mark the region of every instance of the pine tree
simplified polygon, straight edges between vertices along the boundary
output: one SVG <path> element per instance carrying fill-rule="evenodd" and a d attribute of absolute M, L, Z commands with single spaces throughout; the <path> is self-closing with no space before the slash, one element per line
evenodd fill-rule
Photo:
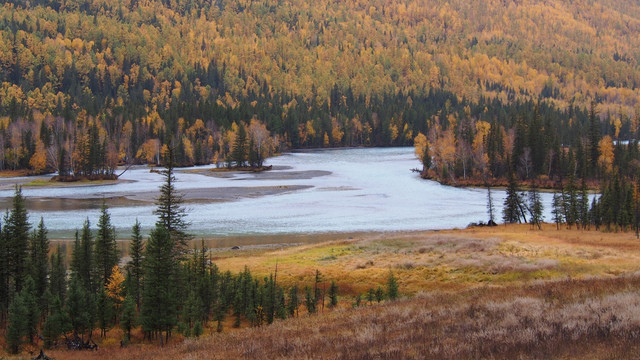
<path fill-rule="evenodd" d="M 36 231 L 33 232 L 30 241 L 31 263 L 31 275 L 35 283 L 35 293 L 41 311 L 45 309 L 47 300 L 44 296 L 48 287 L 49 269 L 48 259 L 49 245 L 49 241 L 47 237 L 47 230 L 44 225 L 42 217 Z"/>
<path fill-rule="evenodd" d="M 378 287 L 375 291 L 375 298 L 378 303 L 380 303 L 383 299 L 384 301 L 384 296 L 385 294 L 383 289 L 381 288 L 383 287 L 378 286 Z"/>
<path fill-rule="evenodd" d="M 328 295 L 330 300 L 329 305 L 330 308 L 337 306 L 338 302 L 338 287 L 335 283 L 335 281 L 331 281 L 331 283 L 328 291 Z"/>
<path fill-rule="evenodd" d="M 387 295 L 390 300 L 395 300 L 397 299 L 399 295 L 398 290 L 398 285 L 395 277 L 393 273 L 391 272 L 390 271 L 387 281 Z"/>
<path fill-rule="evenodd" d="M 142 270 L 144 246 L 141 231 L 141 226 L 137 219 L 132 229 L 132 240 L 130 246 L 130 252 L 131 260 L 129 263 L 129 271 L 131 275 L 130 287 L 128 291 L 133 298 L 138 309 L 140 305 L 141 292 Z"/>
<path fill-rule="evenodd" d="M 94 255 L 95 263 L 96 281 L 98 281 L 101 286 L 105 286 L 109 278 L 110 278 L 113 267 L 117 265 L 119 261 L 119 256 L 115 236 L 115 228 L 111 225 L 110 216 L 106 202 L 103 200 L 100 214 L 94 247 L 95 247 Z"/>
<path fill-rule="evenodd" d="M 537 187 L 534 184 L 529 191 L 529 202 L 530 222 L 532 226 L 537 226 L 538 229 L 541 229 L 541 224 L 543 220 L 543 207 Z"/>
<path fill-rule="evenodd" d="M 562 197 L 557 194 L 557 192 L 554 192 L 553 196 L 552 205 L 552 212 L 553 220 L 556 224 L 557 225 L 557 229 L 559 229 L 559 225 L 563 223 L 564 219 L 563 215 L 564 211 L 564 205 L 562 201 Z"/>
<path fill-rule="evenodd" d="M 22 288 L 23 283 L 28 271 L 27 267 L 30 224 L 28 222 L 28 215 L 26 210 L 24 197 L 22 196 L 21 187 L 16 186 L 13 201 L 13 207 L 5 221 L 5 233 L 7 245 L 8 274 L 11 281 L 10 288 L 17 294 Z"/>
<path fill-rule="evenodd" d="M 579 208 L 577 192 L 574 176 L 570 174 L 568 182 L 564 190 L 563 195 L 564 193 L 563 202 L 564 206 L 565 214 L 564 213 L 565 221 L 570 229 L 579 219 Z"/>
<path fill-rule="evenodd" d="M 186 211 L 181 205 L 183 203 L 183 199 L 181 195 L 176 192 L 175 185 L 176 179 L 173 171 L 174 167 L 173 150 L 169 149 L 165 166 L 165 170 L 162 171 L 165 181 L 160 188 L 160 195 L 156 202 L 157 208 L 154 214 L 159 216 L 155 227 L 162 227 L 167 230 L 170 241 L 174 243 L 174 257 L 178 257 L 182 255 L 186 249 L 187 243 L 192 237 L 187 234 L 186 230 L 189 224 L 185 221 Z"/>
<path fill-rule="evenodd" d="M 157 225 L 150 235 L 145 251 L 143 289 L 141 312 L 141 322 L 144 331 L 152 337 L 159 335 L 161 344 L 165 343 L 168 339 L 172 330 L 177 322 L 177 314 L 178 296 L 176 284 L 178 266 L 175 256 L 175 245 L 165 227 Z"/>
<path fill-rule="evenodd" d="M 588 148 L 589 156 L 589 176 L 597 176 L 598 160 L 600 155 L 599 146 L 599 141 L 601 140 L 600 121 L 596 113 L 596 107 L 595 102 L 592 102 L 590 107 L 589 120 Z"/>

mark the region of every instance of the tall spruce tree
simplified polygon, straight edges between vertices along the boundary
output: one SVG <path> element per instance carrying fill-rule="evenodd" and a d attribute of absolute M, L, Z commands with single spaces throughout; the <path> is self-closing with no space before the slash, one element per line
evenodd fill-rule
<path fill-rule="evenodd" d="M 100 215 L 98 222 L 98 227 L 96 235 L 94 255 L 96 275 L 96 279 L 102 287 L 106 285 L 111 275 L 113 267 L 119 263 L 119 256 L 116 241 L 115 227 L 111 225 L 110 215 L 105 201 L 103 199 Z"/>
<path fill-rule="evenodd" d="M 66 281 L 66 269 L 62 255 L 62 250 L 60 245 L 58 245 L 55 251 L 50 258 L 51 267 L 49 283 L 49 292 L 54 298 L 57 297 L 60 299 L 62 305 L 65 303 L 66 295 L 66 290 L 67 286 Z"/>
<path fill-rule="evenodd" d="M 245 163 L 245 160 L 247 156 L 247 134 L 244 126 L 241 122 L 238 126 L 238 132 L 236 135 L 235 141 L 233 145 L 232 152 L 232 158 L 235 163 L 236 167 L 243 167 Z"/>
<path fill-rule="evenodd" d="M 43 218 L 41 218 L 37 229 L 32 234 L 30 239 L 31 265 L 31 276 L 35 283 L 35 294 L 41 310 L 45 310 L 47 300 L 45 297 L 45 292 L 48 288 L 49 272 L 48 254 L 49 250 L 49 241 L 47 235 L 47 230 L 44 224 Z"/>
<path fill-rule="evenodd" d="M 143 240 L 141 233 L 141 226 L 137 218 L 132 230 L 132 238 L 130 246 L 130 252 L 131 260 L 129 263 L 129 268 L 130 280 L 128 290 L 129 295 L 133 300 L 138 308 L 140 307 L 142 274 L 143 272 L 143 251 L 144 247 Z"/>
<path fill-rule="evenodd" d="M 552 208 L 552 214 L 553 220 L 556 224 L 558 230 L 559 229 L 559 225 L 563 223 L 564 219 L 563 215 L 564 213 L 564 205 L 562 202 L 562 196 L 560 195 L 556 192 L 553 193 Z"/>
<path fill-rule="evenodd" d="M 5 337 L 6 343 L 9 353 L 16 354 L 19 352 L 27 331 L 27 309 L 21 296 L 18 293 L 14 298 L 9 307 L 8 312 L 8 324 Z"/>
<path fill-rule="evenodd" d="M 541 200 L 540 195 L 537 188 L 534 183 L 529 192 L 529 205 L 528 207 L 530 215 L 530 222 L 532 226 L 536 226 L 539 229 L 541 229 L 541 224 L 543 220 L 543 206 Z"/>
<path fill-rule="evenodd" d="M 184 202 L 182 196 L 176 191 L 175 186 L 176 179 L 174 173 L 174 168 L 173 151 L 170 147 L 167 154 L 165 168 L 162 173 L 165 179 L 164 183 L 160 188 L 160 195 L 156 202 L 157 208 L 154 213 L 159 216 L 155 226 L 166 229 L 170 240 L 174 243 L 175 256 L 181 256 L 186 249 L 187 243 L 192 237 L 186 231 L 189 224 L 185 221 L 186 211 L 181 205 Z"/>
<path fill-rule="evenodd" d="M 5 233 L 7 244 L 7 253 L 9 276 L 11 281 L 10 285 L 10 289 L 17 293 L 21 290 L 25 278 L 28 272 L 27 265 L 30 224 L 28 222 L 28 216 L 25 204 L 25 200 L 22 194 L 21 187 L 16 186 L 13 198 L 13 207 L 5 221 Z"/>
<path fill-rule="evenodd" d="M 522 200 L 520 196 L 517 181 L 514 175 L 510 171 L 508 179 L 507 195 L 504 202 L 503 215 L 503 221 L 506 223 L 520 223 L 523 219 Z M 526 218 L 524 220 L 526 223 Z"/>
<path fill-rule="evenodd" d="M 74 247 L 73 252 L 73 257 L 71 263 L 71 269 L 74 276 L 78 278 L 83 288 L 87 291 L 92 294 L 96 293 L 96 282 L 94 278 L 94 267 L 93 238 L 88 217 L 84 223 L 80 238 L 77 231 L 76 232 Z"/>
<path fill-rule="evenodd" d="M 159 336 L 162 346 L 168 339 L 172 330 L 177 323 L 178 305 L 178 294 L 176 284 L 179 269 L 174 251 L 175 247 L 167 229 L 162 226 L 156 226 L 152 232 L 146 246 L 144 262 L 144 270 L 143 291 L 141 311 L 141 323 L 145 332 L 153 339 Z"/>

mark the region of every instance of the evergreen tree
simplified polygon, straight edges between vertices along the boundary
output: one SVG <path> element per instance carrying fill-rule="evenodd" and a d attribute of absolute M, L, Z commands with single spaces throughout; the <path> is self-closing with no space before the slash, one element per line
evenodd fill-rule
<path fill-rule="evenodd" d="M 235 141 L 233 145 L 232 154 L 232 159 L 235 163 L 236 167 L 242 167 L 244 166 L 247 153 L 247 134 L 244 126 L 241 122 L 238 126 L 238 132 L 236 135 Z"/>
<path fill-rule="evenodd" d="M 44 323 L 43 328 L 44 346 L 48 349 L 55 346 L 59 337 L 71 330 L 70 320 L 66 312 L 64 311 L 60 297 L 54 296 L 52 301 L 50 303 L 50 313 Z"/>
<path fill-rule="evenodd" d="M 599 146 L 599 141 L 601 140 L 600 121 L 596 113 L 596 106 L 594 101 L 591 104 L 589 115 L 589 131 L 588 135 L 589 169 L 589 176 L 597 176 L 598 160 L 600 155 Z"/>
<path fill-rule="evenodd" d="M 110 217 L 106 203 L 103 199 L 100 215 L 98 222 L 98 227 L 96 235 L 94 256 L 95 262 L 96 281 L 98 281 L 101 286 L 105 286 L 111 274 L 113 267 L 119 263 L 119 256 L 115 236 L 116 238 L 115 229 L 111 224 Z"/>
<path fill-rule="evenodd" d="M 93 239 L 88 218 L 87 217 L 82 229 L 81 237 L 78 236 L 78 232 L 76 232 L 71 268 L 74 276 L 78 278 L 83 288 L 91 294 L 95 293 L 94 267 L 93 250 Z"/>
<path fill-rule="evenodd" d="M 366 300 L 368 301 L 369 305 L 371 305 L 375 299 L 375 291 L 373 288 L 369 288 L 366 295 Z"/>
<path fill-rule="evenodd" d="M 20 348 L 23 342 L 23 338 L 26 336 L 27 330 L 27 313 L 28 311 L 20 294 L 19 294 L 14 297 L 8 310 L 8 325 L 5 337 L 7 346 L 9 353 L 16 354 L 20 352 Z"/>
<path fill-rule="evenodd" d="M 565 210 L 564 216 L 566 223 L 570 229 L 579 219 L 579 208 L 577 192 L 574 176 L 570 175 L 566 186 L 563 193 L 564 197 L 563 196 L 564 212 Z"/>
<path fill-rule="evenodd" d="M 304 289 L 305 295 L 305 305 L 307 309 L 308 313 L 312 314 L 316 312 L 316 301 L 315 297 L 312 292 L 311 288 L 307 286 L 306 285 Z"/>
<path fill-rule="evenodd" d="M 144 247 L 143 240 L 141 233 L 141 226 L 137 219 L 132 229 L 132 240 L 130 246 L 130 252 L 131 260 L 129 263 L 129 272 L 131 276 L 131 280 L 129 283 L 128 291 L 135 302 L 136 306 L 140 307 L 141 290 L 143 255 L 143 251 Z"/>
<path fill-rule="evenodd" d="M 185 221 L 186 211 L 181 205 L 183 203 L 183 199 L 181 195 L 176 192 L 175 185 L 176 179 L 173 171 L 174 167 L 173 155 L 173 151 L 169 149 L 164 171 L 162 171 L 165 181 L 160 188 L 160 195 L 156 202 L 157 208 L 154 213 L 159 216 L 155 227 L 161 227 L 166 229 L 170 241 L 174 243 L 174 257 L 179 257 L 184 253 L 188 241 L 191 237 L 187 234 L 186 230 L 189 224 Z"/>
<path fill-rule="evenodd" d="M 130 342 L 131 334 L 131 330 L 136 326 L 137 322 L 136 305 L 134 297 L 130 295 L 128 295 L 123 302 L 121 318 L 120 319 L 120 328 L 124 331 L 125 335 L 124 342 L 126 344 Z"/>
<path fill-rule="evenodd" d="M 530 222 L 532 226 L 536 226 L 541 230 L 541 224 L 543 220 L 543 207 L 537 187 L 536 188 L 535 183 L 531 188 L 529 192 L 529 204 Z"/>
<path fill-rule="evenodd" d="M 94 294 L 84 288 L 81 277 L 75 275 L 72 275 L 68 291 L 66 307 L 68 316 L 71 326 L 71 328 L 83 338 L 85 333 L 89 333 L 89 339 L 95 323 L 95 302 Z"/>
<path fill-rule="evenodd" d="M 564 205 L 562 201 L 562 196 L 558 195 L 555 191 L 553 195 L 552 206 L 552 212 L 553 220 L 556 224 L 557 225 L 557 229 L 559 229 L 559 225 L 563 223 L 564 219 L 563 215 L 564 211 Z"/>
<path fill-rule="evenodd" d="M 523 217 L 522 214 L 522 200 L 518 191 L 518 185 L 513 173 L 509 173 L 509 182 L 507 190 L 507 195 L 504 202 L 503 215 L 503 221 L 506 223 L 517 223 L 522 222 Z M 526 219 L 523 220 L 526 222 Z"/>
<path fill-rule="evenodd" d="M 9 304 L 9 280 L 8 257 L 7 238 L 4 229 L 0 229 L 0 327 L 4 326 Z"/>
<path fill-rule="evenodd" d="M 384 290 L 381 288 L 383 287 L 378 286 L 378 287 L 375 291 L 375 298 L 378 303 L 380 303 L 383 299 L 384 301 Z"/>
<path fill-rule="evenodd" d="M 589 223 L 589 198 L 588 194 L 585 180 L 583 178 L 581 185 L 580 193 L 578 197 L 578 218 L 582 228 L 586 230 Z"/>
<path fill-rule="evenodd" d="M 20 293 L 20 297 L 26 309 L 25 315 L 25 334 L 29 342 L 32 343 L 34 338 L 37 333 L 37 328 L 40 320 L 41 314 L 36 294 L 36 286 L 34 280 L 28 274 L 25 280 L 23 288 Z"/>
<path fill-rule="evenodd" d="M 288 314 L 292 317 L 296 315 L 299 304 L 298 293 L 298 287 L 294 285 L 289 290 L 289 294 L 288 298 L 287 307 Z"/>
<path fill-rule="evenodd" d="M 390 300 L 395 300 L 398 298 L 399 294 L 398 289 L 398 285 L 395 277 L 393 273 L 391 272 L 390 271 L 387 281 L 387 295 Z"/>
<path fill-rule="evenodd" d="M 31 275 L 35 283 L 35 293 L 41 311 L 45 309 L 47 300 L 44 296 L 48 287 L 49 269 L 48 258 L 49 246 L 49 241 L 47 237 L 47 230 L 44 225 L 42 217 L 36 231 L 33 232 L 30 239 L 31 261 Z"/>
<path fill-rule="evenodd" d="M 28 215 L 26 210 L 24 197 L 22 196 L 21 187 L 16 186 L 12 202 L 13 207 L 5 221 L 5 233 L 7 246 L 8 274 L 11 281 L 10 285 L 10 289 L 17 293 L 21 290 L 25 278 L 28 272 L 27 265 L 30 224 L 28 222 Z"/>
<path fill-rule="evenodd" d="M 487 224 L 491 226 L 495 224 L 494 214 L 495 212 L 495 208 L 492 197 L 490 185 L 487 185 L 487 209 L 489 217 L 489 220 Z"/>
<path fill-rule="evenodd" d="M 159 336 L 161 344 L 165 343 L 168 339 L 172 330 L 177 322 L 177 315 L 178 295 L 176 285 L 178 266 L 175 256 L 175 245 L 165 227 L 157 225 L 150 235 L 145 251 L 143 289 L 141 312 L 141 322 L 144 331 L 152 337 Z"/>
<path fill-rule="evenodd" d="M 328 291 L 328 295 L 330 300 L 329 305 L 330 308 L 337 306 L 338 302 L 338 287 L 333 280 L 331 283 Z"/>
<path fill-rule="evenodd" d="M 101 288 L 97 294 L 96 307 L 96 316 L 101 333 L 101 337 L 104 338 L 112 325 L 114 316 L 114 305 L 112 300 L 107 294 L 105 289 Z"/>

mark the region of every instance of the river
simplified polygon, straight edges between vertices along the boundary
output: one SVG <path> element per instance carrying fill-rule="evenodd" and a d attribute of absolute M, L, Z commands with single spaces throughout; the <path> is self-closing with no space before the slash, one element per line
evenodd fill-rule
<path fill-rule="evenodd" d="M 286 153 L 268 160 L 267 165 L 273 165 L 273 170 L 260 173 L 216 172 L 207 171 L 213 166 L 181 169 L 176 172 L 177 190 L 185 194 L 190 232 L 198 237 L 223 236 L 364 232 L 375 231 L 403 231 L 462 228 L 472 222 L 487 221 L 487 189 L 456 188 L 421 179 L 412 169 L 420 165 L 413 154 L 413 148 L 359 148 Z M 32 223 L 37 223 L 42 216 L 52 238 L 72 238 L 75 229 L 80 228 L 87 216 L 95 229 L 102 199 L 107 199 L 112 221 L 121 237 L 127 237 L 137 217 L 146 233 L 153 227 L 156 220 L 153 201 L 163 180 L 162 176 L 142 166 L 127 170 L 118 183 L 105 185 L 50 187 L 23 187 L 23 193 L 28 199 L 27 205 Z M 500 218 L 505 194 L 502 190 L 493 190 L 496 218 Z M 9 207 L 13 191 L 5 186 L 0 192 L 0 206 Z M 551 220 L 551 194 L 542 194 L 546 222 Z"/>

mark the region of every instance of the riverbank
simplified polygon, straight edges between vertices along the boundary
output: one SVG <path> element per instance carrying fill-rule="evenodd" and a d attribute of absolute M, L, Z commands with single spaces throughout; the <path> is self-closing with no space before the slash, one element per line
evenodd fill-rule
<path fill-rule="evenodd" d="M 384 358 L 535 358 L 539 357 L 577 359 L 585 356 L 623 358 L 637 354 L 639 337 L 636 324 L 640 322 L 640 246 L 633 233 L 604 233 L 595 231 L 557 230 L 554 224 L 545 224 L 542 230 L 533 230 L 527 225 L 517 225 L 437 231 L 336 234 L 319 234 L 316 243 L 275 247 L 249 246 L 234 250 L 223 246 L 211 252 L 209 256 L 221 271 L 240 272 L 247 266 L 254 276 L 261 278 L 278 270 L 278 284 L 286 286 L 312 286 L 316 269 L 322 276 L 321 287 L 334 280 L 339 286 L 339 306 L 331 311 L 327 306 L 318 314 L 309 316 L 301 305 L 299 317 L 277 322 L 273 325 L 235 330 L 227 323 L 222 334 L 216 333 L 214 322 L 209 323 L 202 338 L 184 340 L 176 333 L 164 348 L 144 341 L 139 331 L 134 332 L 133 345 L 120 349 L 117 341 L 123 332 L 114 328 L 105 339 L 94 336 L 100 347 L 96 352 L 49 351 L 48 355 L 60 360 L 73 358 L 104 359 L 116 357 L 121 359 L 226 358 L 254 358 L 275 357 L 288 359 L 307 358 L 363 357 Z M 369 302 L 364 295 L 369 288 L 385 287 L 390 271 L 396 277 L 400 292 L 405 298 L 396 302 Z M 354 307 L 359 293 L 361 297 L 360 307 Z"/>

